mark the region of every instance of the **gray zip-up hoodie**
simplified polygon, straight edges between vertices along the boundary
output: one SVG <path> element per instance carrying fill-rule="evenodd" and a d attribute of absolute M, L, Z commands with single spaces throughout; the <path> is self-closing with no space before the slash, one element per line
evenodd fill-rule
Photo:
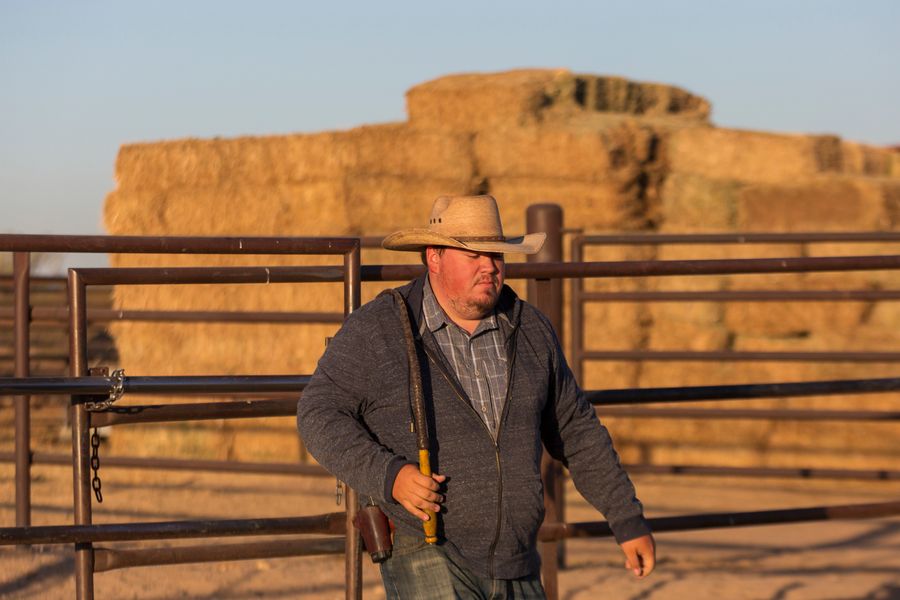
<path fill-rule="evenodd" d="M 521 300 L 505 285 L 496 308 L 507 349 L 509 376 L 508 391 L 495 441 L 473 407 L 427 328 L 419 328 L 424 276 L 398 289 L 407 301 L 414 329 L 421 332 L 418 352 L 427 407 L 433 471 L 447 477 L 442 493 L 446 496 L 438 520 L 438 535 L 445 548 L 474 572 L 487 577 L 509 579 L 535 574 L 540 568 L 535 539 L 544 514 L 540 464 L 543 444 L 551 455 L 566 464 L 581 495 L 605 515 L 619 543 L 650 533 L 632 484 L 620 464 L 608 434 L 577 387 L 549 321 L 535 308 Z M 410 387 L 406 351 L 397 307 L 392 297 L 385 294 L 354 312 L 328 346 L 298 404 L 298 430 L 309 452 L 326 468 L 364 496 L 372 497 L 404 535 L 422 535 L 421 523 L 392 498 L 394 477 L 405 464 L 417 464 L 416 436 L 411 431 Z"/>

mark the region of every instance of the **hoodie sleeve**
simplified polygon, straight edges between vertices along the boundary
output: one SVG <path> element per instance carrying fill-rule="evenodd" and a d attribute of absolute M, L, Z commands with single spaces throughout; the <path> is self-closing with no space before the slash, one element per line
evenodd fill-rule
<path fill-rule="evenodd" d="M 650 533 L 650 529 L 643 515 L 643 509 L 630 479 L 621 465 L 607 429 L 598 419 L 593 407 L 585 398 L 568 366 L 552 326 L 540 315 L 551 349 L 551 383 L 542 423 L 542 437 L 548 452 L 567 467 L 579 492 L 607 518 L 618 544 Z"/>
<path fill-rule="evenodd" d="M 404 458 L 396 455 L 377 442 L 362 423 L 361 415 L 371 390 L 376 389 L 378 336 L 373 333 L 378 329 L 377 312 L 366 306 L 352 314 L 329 344 L 312 377 L 298 402 L 297 425 L 300 436 L 312 456 L 329 471 L 362 495 L 370 496 L 378 502 L 394 502 L 391 492 L 394 480 L 401 467 L 408 463 Z"/>

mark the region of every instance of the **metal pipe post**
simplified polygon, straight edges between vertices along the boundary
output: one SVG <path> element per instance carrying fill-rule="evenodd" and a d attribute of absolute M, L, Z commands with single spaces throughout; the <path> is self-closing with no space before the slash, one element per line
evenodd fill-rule
<path fill-rule="evenodd" d="M 70 408 L 70 420 L 72 429 L 74 525 L 91 525 L 92 517 L 89 452 L 90 448 L 89 438 L 90 416 L 83 403 L 79 402 L 77 396 L 72 396 Z M 86 286 L 76 269 L 68 269 L 68 298 L 70 313 L 69 330 L 70 377 L 80 377 L 87 375 L 87 359 Z M 94 557 L 92 543 L 75 543 L 76 599 L 81 600 L 94 600 L 93 588 Z"/>
<path fill-rule="evenodd" d="M 30 397 L 25 395 L 15 397 L 15 448 L 16 526 L 21 527 L 31 526 L 31 490 L 30 471 L 32 463 L 30 441 Z M 26 378 L 30 376 L 30 252 L 15 252 L 14 257 L 14 284 L 15 298 L 14 317 L 15 363 L 15 377 Z"/>
<path fill-rule="evenodd" d="M 528 262 L 551 262 L 558 263 L 562 261 L 562 242 L 563 212 L 561 206 L 554 204 L 535 204 L 528 207 L 526 213 L 526 228 L 528 233 L 543 232 L 547 233 L 547 238 L 541 250 L 536 254 L 528 256 Z M 550 320 L 559 336 L 562 329 L 562 280 L 549 278 L 542 280 L 528 280 L 528 296 Z M 542 281 L 546 281 L 548 286 L 542 298 L 538 299 L 537 287 Z"/>
<path fill-rule="evenodd" d="M 345 558 L 345 597 L 349 600 L 362 600 L 362 545 L 360 536 L 353 524 L 355 518 L 359 510 L 359 497 L 356 491 L 347 486 L 346 501 L 346 521 L 345 525 L 346 533 Z M 344 285 L 345 315 L 348 316 L 361 305 L 361 287 L 360 248 L 358 244 L 355 248 L 344 255 Z"/>
<path fill-rule="evenodd" d="M 570 358 L 570 365 L 577 382 L 583 386 L 584 342 L 583 322 L 584 304 L 584 280 L 580 278 L 572 278 L 570 289 L 570 328 L 569 332 L 571 353 Z M 571 239 L 571 251 L 570 262 L 577 263 L 583 261 L 583 240 L 579 235 Z"/>
<path fill-rule="evenodd" d="M 563 212 L 561 206 L 554 204 L 536 204 L 528 207 L 526 214 L 526 228 L 528 233 L 543 232 L 547 233 L 547 238 L 541 250 L 537 254 L 528 256 L 528 262 L 562 262 L 562 242 Z M 562 330 L 562 280 L 545 278 L 528 281 L 528 296 L 530 301 L 547 316 L 559 337 Z M 551 522 L 565 522 L 564 499 L 564 481 L 560 464 L 549 456 L 545 451 L 542 458 L 541 471 L 544 484 L 544 500 L 546 519 Z M 541 544 L 543 585 L 548 598 L 553 599 L 558 598 L 558 582 L 557 569 L 565 566 L 565 553 L 563 541 L 546 541 Z"/>

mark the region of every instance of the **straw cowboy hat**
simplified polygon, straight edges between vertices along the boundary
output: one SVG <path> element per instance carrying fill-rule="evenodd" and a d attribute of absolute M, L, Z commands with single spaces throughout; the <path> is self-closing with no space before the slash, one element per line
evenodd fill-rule
<path fill-rule="evenodd" d="M 546 238 L 546 233 L 534 233 L 514 238 L 506 238 L 503 234 L 497 202 L 491 195 L 473 196 L 441 196 L 436 199 L 432 208 L 428 228 L 405 229 L 388 235 L 382 242 L 383 249 L 402 251 L 422 251 L 428 246 L 438 246 L 460 248 L 479 252 L 536 254 L 541 248 Z"/>

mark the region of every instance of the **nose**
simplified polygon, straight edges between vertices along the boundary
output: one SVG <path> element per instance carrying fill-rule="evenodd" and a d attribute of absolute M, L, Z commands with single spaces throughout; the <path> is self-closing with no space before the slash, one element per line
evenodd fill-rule
<path fill-rule="evenodd" d="M 494 273 L 498 273 L 503 263 L 503 258 L 502 254 L 498 255 L 494 254 L 483 254 L 480 258 L 480 270 L 484 272 Z"/>

